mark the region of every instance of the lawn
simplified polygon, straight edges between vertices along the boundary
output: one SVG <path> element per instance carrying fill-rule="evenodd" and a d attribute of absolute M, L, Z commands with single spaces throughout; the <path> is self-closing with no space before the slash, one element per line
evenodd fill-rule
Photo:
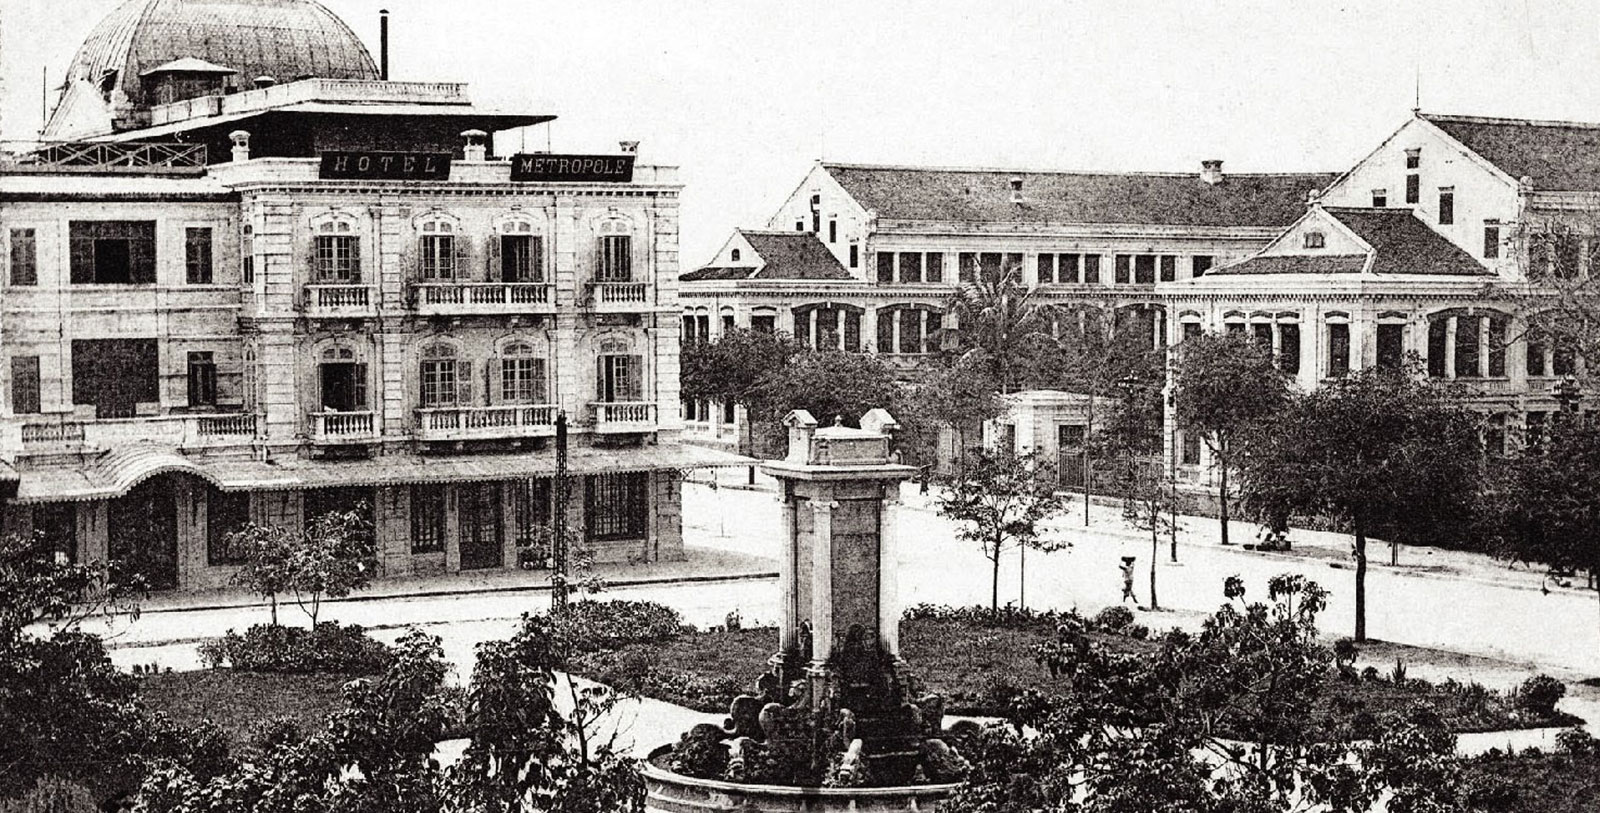
<path fill-rule="evenodd" d="M 1463 767 L 1469 778 L 1478 777 L 1485 781 L 1500 777 L 1512 779 L 1516 798 L 1489 809 L 1511 813 L 1592 813 L 1600 808 L 1600 755 L 1574 756 L 1569 754 L 1529 752 L 1513 755 L 1494 754 L 1464 761 Z"/>
<path fill-rule="evenodd" d="M 225 668 L 151 675 L 142 679 L 139 695 L 150 709 L 163 712 L 177 722 L 191 726 L 207 718 L 225 730 L 234 751 L 244 748 L 264 722 L 280 717 L 292 719 L 306 732 L 320 730 L 331 713 L 343 707 L 341 688 L 353 676 L 336 674 L 254 673 Z"/>
<path fill-rule="evenodd" d="M 1047 625 L 992 626 L 965 621 L 912 619 L 901 624 L 901 652 L 928 691 L 944 696 L 950 714 L 998 716 L 1004 712 L 992 699 L 996 689 L 1011 688 L 1058 692 L 1061 684 L 1034 660 L 1033 647 L 1050 639 L 1052 632 Z M 664 644 L 634 646 L 583 656 L 576 665 L 578 673 L 628 690 L 709 713 L 726 713 L 734 696 L 751 691 L 778 643 L 775 628 L 697 632 Z M 1554 718 L 1538 718 L 1518 710 L 1506 695 L 1480 688 L 1385 677 L 1355 681 L 1329 680 L 1331 696 L 1322 703 L 1341 708 L 1341 716 L 1368 713 L 1380 718 L 1426 707 L 1437 713 L 1453 731 L 1468 732 L 1571 725 L 1580 721 L 1559 713 Z M 1158 643 L 1110 634 L 1090 634 L 1091 639 L 1124 653 L 1150 652 Z"/>

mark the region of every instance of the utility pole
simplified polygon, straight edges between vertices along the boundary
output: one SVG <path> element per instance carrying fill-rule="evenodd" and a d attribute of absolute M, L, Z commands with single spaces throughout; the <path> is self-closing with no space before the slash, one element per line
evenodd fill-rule
<path fill-rule="evenodd" d="M 565 612 L 568 602 L 568 584 L 567 515 L 569 498 L 567 477 L 568 451 L 568 421 L 565 411 L 560 411 L 556 420 L 556 441 L 555 512 L 551 550 L 553 565 L 551 580 L 552 585 L 551 602 L 552 615 Z"/>

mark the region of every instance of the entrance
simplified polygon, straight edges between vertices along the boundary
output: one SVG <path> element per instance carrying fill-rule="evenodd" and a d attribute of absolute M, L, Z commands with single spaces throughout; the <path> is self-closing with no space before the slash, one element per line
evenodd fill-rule
<path fill-rule="evenodd" d="M 111 501 L 108 511 L 109 535 L 109 552 L 112 559 L 121 563 L 129 575 L 142 576 L 149 590 L 169 590 L 178 587 L 178 533 L 175 483 L 170 475 L 161 475 L 149 479 L 134 487 L 128 494 Z"/>
<path fill-rule="evenodd" d="M 501 568 L 503 564 L 502 486 L 499 482 L 487 483 L 463 483 L 458 488 L 458 518 L 460 534 L 460 568 L 466 570 Z"/>
<path fill-rule="evenodd" d="M 326 362 L 320 365 L 321 402 L 324 411 L 345 412 L 366 410 L 365 375 L 365 365 L 342 362 Z"/>

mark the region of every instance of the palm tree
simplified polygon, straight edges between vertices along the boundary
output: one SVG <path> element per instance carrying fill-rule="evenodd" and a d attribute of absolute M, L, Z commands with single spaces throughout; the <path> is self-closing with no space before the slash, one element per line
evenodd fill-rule
<path fill-rule="evenodd" d="M 1042 300 L 1022 282 L 1022 267 L 1013 265 L 1002 269 L 979 270 L 973 281 L 962 284 L 947 302 L 947 311 L 956 323 L 946 330 L 957 340 L 964 356 L 986 367 L 999 391 L 1004 394 L 1020 390 L 1024 377 L 1021 372 L 1029 367 L 1027 359 L 1050 344 L 1055 307 Z"/>

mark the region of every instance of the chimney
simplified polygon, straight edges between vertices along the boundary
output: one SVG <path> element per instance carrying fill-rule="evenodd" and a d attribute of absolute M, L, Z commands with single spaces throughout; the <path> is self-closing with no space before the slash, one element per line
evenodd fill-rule
<path fill-rule="evenodd" d="M 232 161 L 238 163 L 248 161 L 250 157 L 250 141 L 251 135 L 248 131 L 237 130 L 230 133 L 229 137 L 232 142 Z"/>
<path fill-rule="evenodd" d="M 1010 199 L 1013 204 L 1021 204 L 1023 201 L 1023 178 L 1019 177 L 1012 177 L 1009 183 L 1011 192 Z"/>
<path fill-rule="evenodd" d="M 277 84 L 277 80 L 273 77 L 269 75 L 257 76 L 253 81 L 253 85 L 255 89 L 262 89 L 269 88 Z"/>
<path fill-rule="evenodd" d="M 460 134 L 464 141 L 464 157 L 466 161 L 472 161 L 481 162 L 486 160 L 487 156 L 486 140 L 488 136 L 487 132 L 477 129 L 469 129 Z"/>
<path fill-rule="evenodd" d="M 389 80 L 390 75 L 389 62 L 389 10 L 380 8 L 380 78 L 385 81 Z"/>
<path fill-rule="evenodd" d="M 1307 191 L 1307 199 L 1306 201 L 1308 205 L 1316 203 L 1321 198 L 1321 190 L 1314 188 Z"/>
<path fill-rule="evenodd" d="M 626 141 L 619 141 L 619 145 L 620 149 L 623 154 L 637 154 L 640 143 L 639 141 Z"/>
<path fill-rule="evenodd" d="M 1224 177 L 1222 169 L 1223 161 L 1219 159 L 1211 159 L 1201 161 L 1202 168 L 1199 176 L 1202 181 L 1210 185 L 1215 185 L 1222 182 Z"/>

